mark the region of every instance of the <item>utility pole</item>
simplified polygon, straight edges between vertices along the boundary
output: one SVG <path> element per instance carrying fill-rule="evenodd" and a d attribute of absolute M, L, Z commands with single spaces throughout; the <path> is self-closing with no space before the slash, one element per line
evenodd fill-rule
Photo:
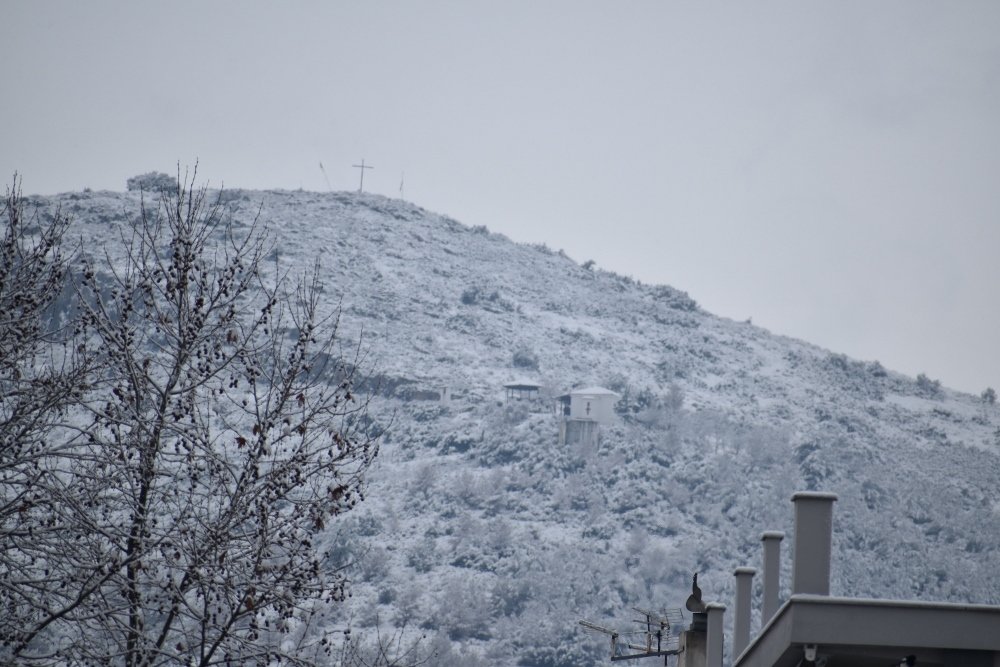
<path fill-rule="evenodd" d="M 361 169 L 360 185 L 359 188 L 359 193 L 363 192 L 363 185 L 364 169 L 374 169 L 373 166 L 366 165 L 363 158 L 360 165 L 352 165 L 352 167 Z"/>

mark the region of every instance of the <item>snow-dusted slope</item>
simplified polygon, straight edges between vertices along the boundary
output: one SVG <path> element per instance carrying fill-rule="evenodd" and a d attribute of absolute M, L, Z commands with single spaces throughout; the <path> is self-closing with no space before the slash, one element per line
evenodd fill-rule
<path fill-rule="evenodd" d="M 833 593 L 1000 604 L 1000 501 L 994 491 L 1000 475 L 1000 408 L 961 394 L 760 329 L 705 313 L 685 293 L 580 265 L 547 247 L 521 245 L 409 204 L 373 195 L 230 191 L 222 194 L 239 224 L 248 224 L 259 210 L 273 232 L 277 265 L 296 271 L 318 260 L 331 312 L 340 305 L 345 345 L 360 342 L 368 353 L 368 372 L 381 380 L 376 416 L 392 425 L 371 478 L 368 500 L 330 535 L 334 562 L 353 562 L 353 598 L 341 621 L 357 628 L 408 625 L 439 652 L 434 664 L 577 665 L 604 663 L 603 639 L 588 637 L 575 626 L 578 618 L 625 626 L 632 606 L 680 607 L 695 570 L 708 597 L 729 601 L 734 566 L 759 563 L 759 533 L 767 528 L 791 531 L 791 493 L 799 488 L 837 491 Z M 600 384 L 624 394 L 625 417 L 593 446 L 558 445 L 559 424 L 550 403 L 504 405 L 502 383 L 521 378 L 539 382 L 550 397 L 577 386 Z M 118 232 L 138 207 L 138 195 L 101 192 L 31 199 L 42 208 L 61 205 L 89 253 L 115 252 Z"/>

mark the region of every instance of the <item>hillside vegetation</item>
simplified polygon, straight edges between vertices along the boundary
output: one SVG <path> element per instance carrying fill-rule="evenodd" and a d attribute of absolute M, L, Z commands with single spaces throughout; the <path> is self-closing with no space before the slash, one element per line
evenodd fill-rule
<path fill-rule="evenodd" d="M 351 597 L 337 623 L 365 637 L 401 628 L 441 665 L 479 664 L 549 667 L 606 664 L 605 640 L 581 631 L 578 618 L 624 628 L 633 607 L 682 607 L 695 571 L 708 599 L 731 601 L 735 566 L 759 564 L 759 536 L 763 530 L 791 530 L 791 493 L 805 488 L 836 492 L 833 594 L 1000 604 L 1000 504 L 995 491 L 1000 474 L 1000 408 L 986 401 L 808 344 L 705 312 L 685 292 L 587 266 L 545 246 L 520 245 L 480 227 L 471 227 L 405 202 L 368 194 L 232 191 L 220 193 L 236 223 L 249 225 L 259 211 L 273 234 L 275 267 L 295 272 L 318 262 L 326 312 L 341 310 L 341 342 L 362 349 L 375 429 L 387 428 L 363 503 L 326 532 L 331 567 L 349 563 Z M 69 238 L 81 240 L 83 255 L 115 258 L 141 194 L 94 192 L 31 198 L 30 205 L 72 216 Z M 620 421 L 592 445 L 560 446 L 552 396 L 588 384 L 605 386 L 622 394 Z M 522 377 L 545 387 L 540 401 L 505 403 L 502 384 Z"/>

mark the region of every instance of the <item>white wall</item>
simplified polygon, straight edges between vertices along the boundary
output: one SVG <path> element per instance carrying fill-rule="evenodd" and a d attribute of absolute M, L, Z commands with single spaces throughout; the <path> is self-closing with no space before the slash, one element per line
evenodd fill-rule
<path fill-rule="evenodd" d="M 618 400 L 618 396 L 613 394 L 595 394 L 583 393 L 579 394 L 573 393 L 571 397 L 570 417 L 578 419 L 591 419 L 603 425 L 608 425 L 614 422 L 617 417 L 614 411 L 614 407 Z"/>

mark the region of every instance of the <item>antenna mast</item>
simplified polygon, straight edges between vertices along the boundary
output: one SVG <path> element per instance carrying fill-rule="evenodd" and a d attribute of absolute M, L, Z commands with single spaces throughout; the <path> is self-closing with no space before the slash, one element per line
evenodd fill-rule
<path fill-rule="evenodd" d="M 332 192 L 332 188 L 326 172 L 322 162 L 319 162 L 319 167 L 322 173 L 327 186 L 329 191 Z"/>
<path fill-rule="evenodd" d="M 668 656 L 680 654 L 679 638 L 675 631 L 683 622 L 682 612 L 678 608 L 664 611 L 655 611 L 633 607 L 643 618 L 633 620 L 644 629 L 623 632 L 603 627 L 585 620 L 580 620 L 579 624 L 590 630 L 602 633 L 610 637 L 610 661 L 619 661 L 655 657 L 663 657 L 665 666 Z M 641 643 L 634 643 L 633 636 L 639 636 Z"/>

